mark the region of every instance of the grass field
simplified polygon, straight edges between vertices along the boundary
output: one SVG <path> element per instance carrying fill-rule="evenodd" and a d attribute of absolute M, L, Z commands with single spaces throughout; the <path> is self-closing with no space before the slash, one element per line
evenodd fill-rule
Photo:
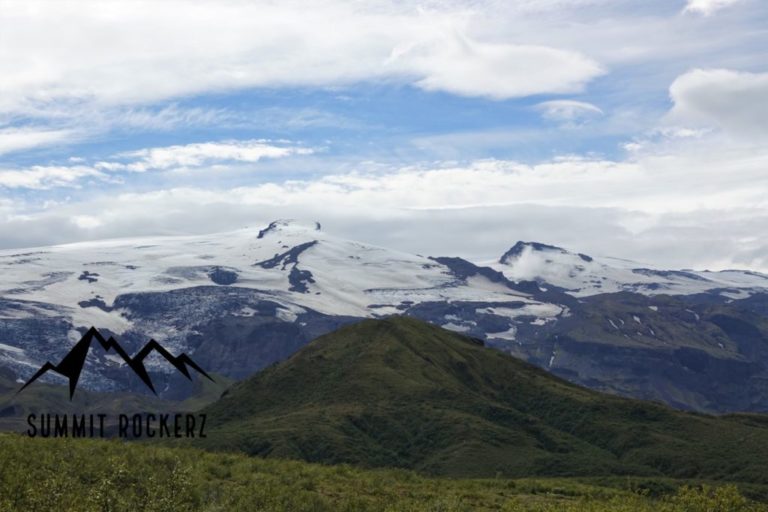
<path fill-rule="evenodd" d="M 464 479 L 430 478 L 405 470 L 363 470 L 344 465 L 328 466 L 231 454 L 205 452 L 192 448 L 163 447 L 149 444 L 91 440 L 31 439 L 18 435 L 0 434 L 0 511 L 66 510 L 71 511 L 316 511 L 445 511 L 601 511 L 720 512 L 768 511 L 768 506 L 744 498 L 737 487 L 729 485 L 703 489 L 684 481 L 623 478 L 603 481 L 584 479 Z"/>

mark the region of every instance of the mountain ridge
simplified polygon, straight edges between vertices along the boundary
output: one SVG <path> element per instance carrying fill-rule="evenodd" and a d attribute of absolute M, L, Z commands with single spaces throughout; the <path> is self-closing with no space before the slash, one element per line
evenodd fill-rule
<path fill-rule="evenodd" d="M 266 226 L 210 235 L 103 241 L 45 248 L 26 252 L 0 251 L 0 364 L 25 380 L 46 361 L 64 357 L 67 343 L 92 325 L 118 337 L 133 354 L 149 339 L 160 339 L 172 353 L 187 353 L 209 371 L 239 380 L 285 358 L 316 337 L 362 318 L 380 318 L 395 314 L 409 315 L 483 340 L 490 346 L 520 357 L 575 383 L 630 396 L 662 400 L 677 407 L 714 412 L 768 410 L 768 324 L 768 279 L 751 273 L 643 270 L 635 263 L 588 257 L 546 244 L 520 242 L 512 246 L 508 265 L 495 260 L 486 265 L 455 257 L 413 255 L 333 236 L 313 225 L 278 220 Z M 108 358 L 89 361 L 78 385 L 95 390 L 139 390 L 144 384 L 123 378 Z M 157 391 L 166 398 L 184 399 L 170 367 L 147 360 Z M 735 375 L 727 374 L 735 361 L 740 365 Z"/>

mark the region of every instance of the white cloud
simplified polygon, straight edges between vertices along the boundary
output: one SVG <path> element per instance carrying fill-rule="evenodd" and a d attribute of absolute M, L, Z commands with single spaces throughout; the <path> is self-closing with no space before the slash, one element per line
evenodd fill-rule
<path fill-rule="evenodd" d="M 0 130 L 0 155 L 23 150 L 44 146 L 66 142 L 70 142 L 77 138 L 77 134 L 74 130 L 66 129 L 62 129 L 58 130 L 54 129 L 22 128 L 5 128 Z"/>
<path fill-rule="evenodd" d="M 244 141 L 208 142 L 145 149 L 123 153 L 117 156 L 123 159 L 135 160 L 128 163 L 109 161 L 98 162 L 94 167 L 111 171 L 122 171 L 143 172 L 149 170 L 164 170 L 182 167 L 196 167 L 217 162 L 236 162 L 255 163 L 266 158 L 279 158 L 295 155 L 305 155 L 314 153 L 312 149 L 292 146 L 278 146 L 271 144 L 264 140 L 248 140 Z"/>
<path fill-rule="evenodd" d="M 0 155 L 32 149 L 61 145 L 71 145 L 109 132 L 116 129 L 131 132 L 157 132 L 168 131 L 181 127 L 212 127 L 223 128 L 248 125 L 249 121 L 239 113 L 220 108 L 184 107 L 172 104 L 157 108 L 127 106 L 98 108 L 85 100 L 72 103 L 37 105 L 25 110 L 25 120 L 14 125 L 14 118 L 5 121 L 6 127 L 0 129 Z M 0 119 L 0 127 L 4 123 Z"/>
<path fill-rule="evenodd" d="M 599 116 L 603 116 L 604 112 L 598 107 L 590 103 L 572 100 L 552 100 L 539 103 L 535 107 L 545 118 L 556 121 L 568 123 L 574 123 Z"/>
<path fill-rule="evenodd" d="M 5 170 L 0 169 L 0 187 L 10 188 L 47 189 L 58 187 L 65 187 L 78 186 L 78 182 L 84 178 L 90 177 L 97 178 L 105 178 L 103 174 L 97 170 L 87 166 L 34 166 L 30 168 L 19 170 L 15 169 Z"/>
<path fill-rule="evenodd" d="M 698 13 L 705 15 L 709 15 L 719 10 L 734 4 L 740 0 L 688 0 L 687 4 L 684 10 L 686 12 Z"/>
<path fill-rule="evenodd" d="M 0 49 L 0 111 L 19 112 L 39 111 L 55 104 L 87 102 L 105 106 L 159 101 L 192 94 L 256 87 L 307 86 L 337 86 L 369 80 L 391 80 L 463 95 L 505 98 L 539 93 L 576 91 L 602 72 L 601 66 L 578 52 L 551 47 L 545 44 L 528 45 L 506 40 L 484 40 L 482 27 L 474 27 L 475 12 L 461 5 L 433 6 L 421 11 L 401 2 L 328 0 L 310 3 L 287 0 L 282 2 L 227 0 L 203 0 L 192 4 L 178 0 L 125 2 L 113 0 L 83 0 L 63 3 L 38 0 L 4 0 L 0 28 L 5 42 Z"/>
<path fill-rule="evenodd" d="M 233 112 L 219 108 L 181 107 L 175 104 L 171 104 L 159 109 L 135 108 L 129 108 L 121 110 L 104 112 L 98 120 L 99 124 L 109 127 L 117 127 L 136 130 L 151 131 L 166 131 L 181 127 L 216 126 L 220 128 L 244 122 L 241 118 Z"/>
<path fill-rule="evenodd" d="M 93 229 L 99 227 L 103 225 L 103 221 L 95 216 L 89 215 L 76 215 L 71 218 L 71 222 L 80 229 L 87 230 Z"/>
<path fill-rule="evenodd" d="M 418 79 L 414 83 L 423 89 L 433 91 L 443 91 L 466 96 L 484 96 L 496 99 L 527 96 L 542 93 L 563 93 L 581 91 L 587 82 L 605 71 L 596 62 L 575 52 L 541 46 L 481 43 L 460 33 L 447 33 L 427 41 L 414 44 L 410 43 L 403 48 L 397 48 L 387 63 L 391 67 L 404 69 Z"/>
<path fill-rule="evenodd" d="M 668 117 L 669 122 L 685 126 L 717 128 L 728 134 L 741 138 L 752 139 L 768 136 L 768 73 L 756 73 L 740 72 L 723 69 L 696 69 L 679 76 L 670 87 L 670 95 L 674 105 Z"/>
<path fill-rule="evenodd" d="M 193 168 L 205 166 L 221 169 L 224 164 L 242 163 L 251 164 L 256 163 L 263 159 L 274 159 L 297 155 L 306 155 L 314 153 L 313 149 L 289 145 L 286 141 L 279 145 L 275 145 L 263 140 L 238 140 L 221 142 L 209 142 L 144 149 L 120 154 L 109 160 L 97 162 L 93 165 L 86 165 L 82 158 L 70 158 L 71 165 L 50 166 L 33 166 L 28 168 L 10 169 L 0 169 L 0 187 L 19 189 L 50 189 L 58 187 L 80 187 L 84 179 L 93 178 L 103 182 L 121 183 L 114 173 L 127 172 L 166 171 L 184 168 Z"/>
<path fill-rule="evenodd" d="M 573 157 L 561 158 L 535 165 L 527 165 L 511 161 L 483 160 L 469 164 L 437 167 L 407 167 L 387 172 L 351 173 L 330 175 L 311 181 L 289 181 L 285 183 L 241 188 L 227 191 L 243 203 L 289 206 L 330 204 L 352 208 L 361 208 L 369 205 L 410 210 L 476 207 L 480 206 L 533 204 L 560 207 L 613 208 L 656 214 L 689 212 L 704 208 L 765 208 L 768 204 L 768 178 L 763 171 L 768 164 L 768 153 L 750 155 L 749 159 L 737 160 L 727 154 L 694 151 L 688 154 L 670 155 L 647 155 L 633 162 L 621 162 Z"/>

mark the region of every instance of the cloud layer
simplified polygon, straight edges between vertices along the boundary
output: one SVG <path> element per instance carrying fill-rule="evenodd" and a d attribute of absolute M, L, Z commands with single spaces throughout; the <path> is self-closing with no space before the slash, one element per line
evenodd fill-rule
<path fill-rule="evenodd" d="M 572 157 L 531 165 L 509 161 L 483 160 L 460 165 L 446 163 L 438 166 L 379 167 L 372 170 L 331 174 L 321 177 L 228 188 L 203 188 L 189 185 L 144 192 L 100 194 L 98 199 L 59 203 L 21 214 L 23 205 L 11 206 L 0 226 L 0 237 L 8 247 L 85 239 L 165 233 L 203 233 L 262 223 L 280 216 L 320 221 L 336 234 L 421 253 L 454 254 L 480 259 L 491 258 L 518 239 L 531 239 L 568 246 L 578 250 L 670 266 L 768 268 L 768 246 L 760 226 L 768 220 L 768 176 L 768 151 L 750 154 L 749 158 L 723 157 L 715 146 L 705 150 L 698 146 L 674 155 L 649 151 L 635 160 L 622 162 Z M 69 182 L 60 169 L 30 169 L 27 179 L 46 183 Z M 72 166 L 69 171 L 89 179 L 90 167 Z M 180 166 L 203 162 L 183 156 L 173 161 Z M 220 172 L 203 164 L 197 172 Z M 0 175 L 0 179 L 21 180 L 20 175 Z M 169 160 L 163 156 L 156 165 L 163 167 Z M 231 146 L 223 155 L 232 158 Z M 139 158 L 150 158 L 148 150 Z M 197 156 L 197 147 L 188 150 Z"/>
<path fill-rule="evenodd" d="M 327 0 L 310 3 L 289 0 L 284 2 L 245 2 L 241 0 L 206 0 L 190 3 L 176 0 L 124 2 L 115 0 L 58 3 L 35 0 L 4 1 L 0 29 L 6 43 L 0 49 L 0 112 L 31 111 L 51 102 L 90 103 L 115 105 L 145 103 L 209 91 L 229 91 L 252 87 L 314 86 L 329 87 L 369 80 L 392 80 L 424 88 L 471 96 L 505 98 L 551 92 L 575 92 L 603 71 L 599 64 L 576 51 L 486 39 L 471 27 L 472 10 L 457 6 L 417 8 L 398 2 Z"/>
<path fill-rule="evenodd" d="M 84 165 L 78 157 L 73 159 L 75 163 L 71 165 L 39 166 L 17 169 L 0 169 L 0 188 L 15 189 L 49 189 L 57 187 L 79 187 L 93 181 L 120 182 L 119 175 L 126 173 L 143 173 L 149 171 L 162 171 L 200 168 L 207 165 L 210 170 L 216 166 L 244 163 L 253 164 L 265 159 L 274 159 L 288 157 L 294 155 L 311 155 L 314 149 L 292 145 L 286 141 L 275 143 L 264 140 L 235 141 L 211 142 L 151 148 L 121 153 L 108 160 L 99 161 L 91 165 Z"/>

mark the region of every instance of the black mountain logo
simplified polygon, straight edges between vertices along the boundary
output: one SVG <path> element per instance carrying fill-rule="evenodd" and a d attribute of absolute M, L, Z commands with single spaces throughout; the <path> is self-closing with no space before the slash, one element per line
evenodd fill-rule
<path fill-rule="evenodd" d="M 134 357 L 130 357 L 114 337 L 105 338 L 95 327 L 91 327 L 86 333 L 62 360 L 57 366 L 47 361 L 19 390 L 20 392 L 48 371 L 52 371 L 69 379 L 70 401 L 73 396 L 90 347 L 95 338 L 103 349 L 108 352 L 114 350 L 155 395 L 157 393 L 143 362 L 146 357 L 153 352 L 158 353 L 186 377 L 191 380 L 192 378 L 189 372 L 189 366 L 213 382 L 212 378 L 186 354 L 174 356 L 152 338 Z"/>

